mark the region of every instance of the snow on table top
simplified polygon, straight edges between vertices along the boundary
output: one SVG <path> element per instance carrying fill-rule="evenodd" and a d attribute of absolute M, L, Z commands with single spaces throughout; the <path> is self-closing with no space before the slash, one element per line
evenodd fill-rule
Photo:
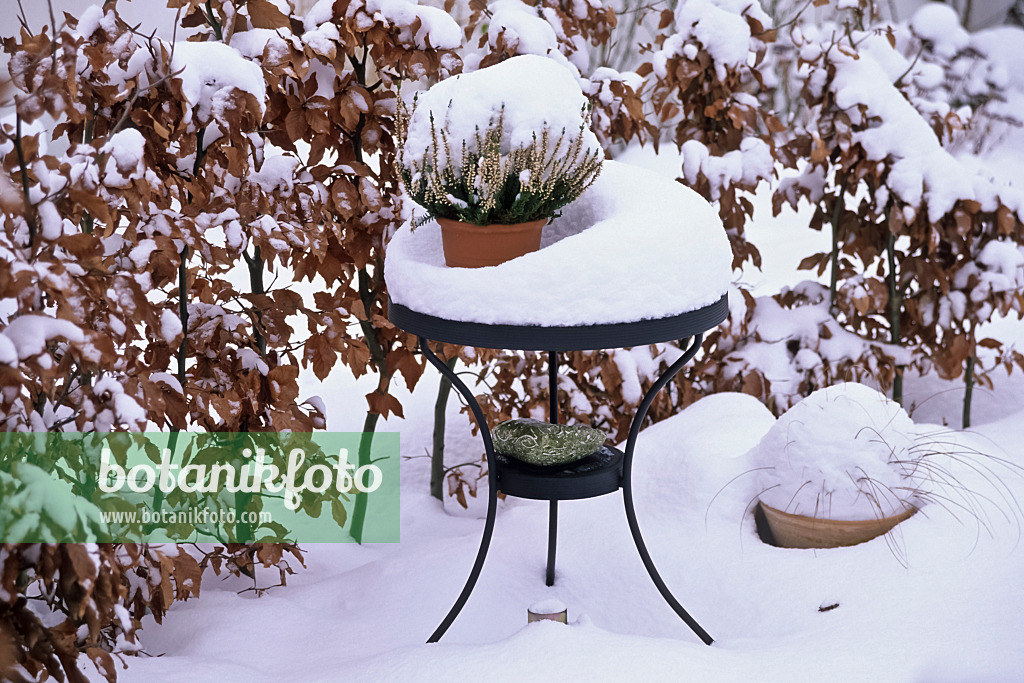
<path fill-rule="evenodd" d="M 433 221 L 412 231 L 407 224 L 396 233 L 386 249 L 385 276 L 391 299 L 415 311 L 451 320 L 492 324 L 567 326 L 629 322 L 674 316 L 714 303 L 726 292 L 731 280 L 732 251 L 717 212 L 694 191 L 652 172 L 607 160 L 597 181 L 583 196 L 563 209 L 563 214 L 545 227 L 540 250 L 496 266 L 475 269 L 451 268 L 445 266 L 439 226 Z"/>

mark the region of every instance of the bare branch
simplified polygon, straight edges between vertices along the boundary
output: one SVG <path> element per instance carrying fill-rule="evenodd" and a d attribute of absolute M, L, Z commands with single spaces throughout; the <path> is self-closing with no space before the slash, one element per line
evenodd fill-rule
<path fill-rule="evenodd" d="M 57 56 L 56 58 L 57 40 L 58 32 L 53 11 L 52 0 L 47 0 L 47 5 L 50 21 L 50 29 L 52 34 L 52 38 L 50 43 L 51 53 L 51 74 L 56 73 L 56 68 Z"/>
<path fill-rule="evenodd" d="M 13 143 L 17 156 L 19 165 L 26 222 L 29 230 L 29 242 L 27 246 L 31 248 L 34 244 L 37 227 L 34 207 L 31 201 L 28 180 L 27 162 L 25 158 L 22 143 L 22 121 L 20 113 L 16 111 L 16 129 Z"/>
<path fill-rule="evenodd" d="M 18 5 L 19 9 L 19 21 L 21 25 L 27 32 L 31 33 L 31 30 L 27 21 L 27 20 L 22 2 L 22 0 L 17 0 Z"/>

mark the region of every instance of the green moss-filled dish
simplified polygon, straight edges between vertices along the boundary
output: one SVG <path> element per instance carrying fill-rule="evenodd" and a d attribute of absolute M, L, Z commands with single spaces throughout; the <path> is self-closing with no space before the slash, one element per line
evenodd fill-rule
<path fill-rule="evenodd" d="M 495 451 L 530 464 L 544 466 L 562 465 L 576 461 L 597 451 L 605 443 L 605 434 L 600 430 L 584 425 L 567 425 L 553 424 L 529 418 L 516 418 L 501 423 L 495 427 L 492 433 Z"/>

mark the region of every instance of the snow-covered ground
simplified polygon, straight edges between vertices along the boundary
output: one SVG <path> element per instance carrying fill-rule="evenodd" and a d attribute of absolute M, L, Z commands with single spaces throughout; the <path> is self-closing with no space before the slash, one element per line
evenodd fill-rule
<path fill-rule="evenodd" d="M 207 578 L 201 598 L 174 606 L 160 626 L 147 621 L 140 637 L 148 655 L 130 659 L 120 681 L 439 681 L 443 680 L 944 681 L 1019 681 L 1024 667 L 1024 549 L 1022 545 L 1024 476 L 1001 466 L 995 469 L 1007 490 L 965 467 L 956 474 L 979 495 L 975 514 L 929 505 L 887 537 L 849 548 L 813 551 L 774 548 L 759 541 L 748 508 L 757 493 L 748 453 L 775 421 L 769 412 L 748 395 L 720 394 L 702 400 L 640 434 L 634 470 L 636 510 L 651 553 L 670 589 L 717 641 L 703 646 L 661 599 L 633 548 L 619 494 L 561 504 L 556 585 L 544 587 L 547 503 L 510 498 L 500 503 L 495 534 L 482 576 L 465 609 L 440 644 L 423 644 L 459 594 L 473 561 L 483 526 L 481 499 L 472 500 L 469 513 L 453 504 L 446 510 L 428 494 L 430 431 L 437 375 L 429 371 L 413 396 L 402 396 L 406 419 L 391 418 L 384 428 L 402 432 L 402 542 L 394 545 L 306 545 L 308 568 L 258 599 L 241 591 L 249 582 Z M 978 391 L 970 433 L 941 432 L 978 451 L 1024 466 L 1024 376 L 996 376 L 995 389 Z M 804 279 L 794 272 L 797 254 L 811 253 L 806 241 L 822 240 L 789 215 L 770 221 L 761 215 L 748 232 L 765 256 L 764 291 Z M 915 422 L 958 425 L 963 385 L 909 377 L 906 391 Z M 367 387 L 338 372 L 320 386 L 309 376 L 303 389 L 331 397 L 328 419 L 332 430 L 360 429 Z M 453 463 L 476 459 L 482 449 L 453 397 L 448 410 L 448 453 Z M 568 607 L 570 624 L 526 623 L 527 607 L 545 598 L 557 598 Z M 1024 324 L 1007 320 L 994 328 L 1001 339 L 1024 344 Z"/>
<path fill-rule="evenodd" d="M 1024 604 L 1019 520 L 1007 521 L 998 513 L 1012 504 L 1004 499 L 987 509 L 986 530 L 969 516 L 959 521 L 934 505 L 898 527 L 896 536 L 855 547 L 822 551 L 780 549 L 761 544 L 745 511 L 752 490 L 744 479 L 725 485 L 749 467 L 744 455 L 774 419 L 749 396 L 725 394 L 704 399 L 674 418 L 646 430 L 640 439 L 635 471 L 638 514 L 651 552 L 669 586 L 718 641 L 710 649 L 699 642 L 662 602 L 633 549 L 618 494 L 561 505 L 558 575 L 554 588 L 543 586 L 546 504 L 512 499 L 500 507 L 493 547 L 479 583 L 464 612 L 440 644 L 422 644 L 460 591 L 480 537 L 481 520 L 446 514 L 427 494 L 427 460 L 408 460 L 403 477 L 402 543 L 392 546 L 308 546 L 308 566 L 287 586 L 257 599 L 237 594 L 241 581 L 205 582 L 202 598 L 173 608 L 162 626 L 148 624 L 142 636 L 146 651 L 163 657 L 133 659 L 122 681 L 199 680 L 524 680 L 759 680 L 1014 681 L 1024 667 L 1020 620 Z M 988 452 L 1020 459 L 1020 414 L 979 428 L 969 441 Z M 553 595 L 568 605 L 571 625 L 526 624 L 526 609 L 536 601 Z M 410 454 L 423 444 L 426 422 L 402 428 Z M 1005 476 L 1018 499 L 1024 497 L 1024 478 Z M 452 445 L 468 443 L 462 421 Z"/>

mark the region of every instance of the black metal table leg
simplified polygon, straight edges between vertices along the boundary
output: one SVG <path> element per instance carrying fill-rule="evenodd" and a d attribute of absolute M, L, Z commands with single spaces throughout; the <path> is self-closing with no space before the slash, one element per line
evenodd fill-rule
<path fill-rule="evenodd" d="M 645 394 L 632 421 L 626 445 L 623 472 L 622 487 L 627 520 L 632 536 L 645 567 L 655 585 L 667 603 L 687 625 L 706 645 L 713 644 L 713 639 L 682 606 L 667 587 L 657 570 L 645 545 L 636 517 L 632 493 L 631 467 L 636 440 L 643 421 L 656 395 L 684 366 L 699 350 L 703 336 L 699 333 L 693 337 L 690 345 L 682 356 L 665 371 Z"/>
<path fill-rule="evenodd" d="M 460 613 L 473 590 L 480 574 L 487 552 L 495 524 L 498 486 L 497 477 L 497 464 L 495 460 L 492 439 L 486 420 L 473 394 L 459 377 L 429 349 L 429 344 L 426 338 L 420 336 L 420 349 L 429 362 L 437 368 L 465 398 L 475 417 L 483 440 L 488 462 L 488 504 L 484 531 L 473 567 L 461 593 L 444 619 L 431 635 L 427 642 L 432 643 L 439 641 Z"/>
<path fill-rule="evenodd" d="M 557 528 L 558 500 L 551 500 L 549 506 L 548 552 L 547 556 L 546 575 L 546 585 L 550 587 L 554 585 L 555 571 L 556 546 Z"/>
<path fill-rule="evenodd" d="M 549 507 L 548 550 L 547 556 L 545 584 L 550 587 L 554 585 L 557 535 L 558 500 L 550 500 Z M 549 350 L 548 355 L 549 395 L 549 420 L 553 425 L 559 422 L 557 375 L 558 367 L 557 352 Z"/>

